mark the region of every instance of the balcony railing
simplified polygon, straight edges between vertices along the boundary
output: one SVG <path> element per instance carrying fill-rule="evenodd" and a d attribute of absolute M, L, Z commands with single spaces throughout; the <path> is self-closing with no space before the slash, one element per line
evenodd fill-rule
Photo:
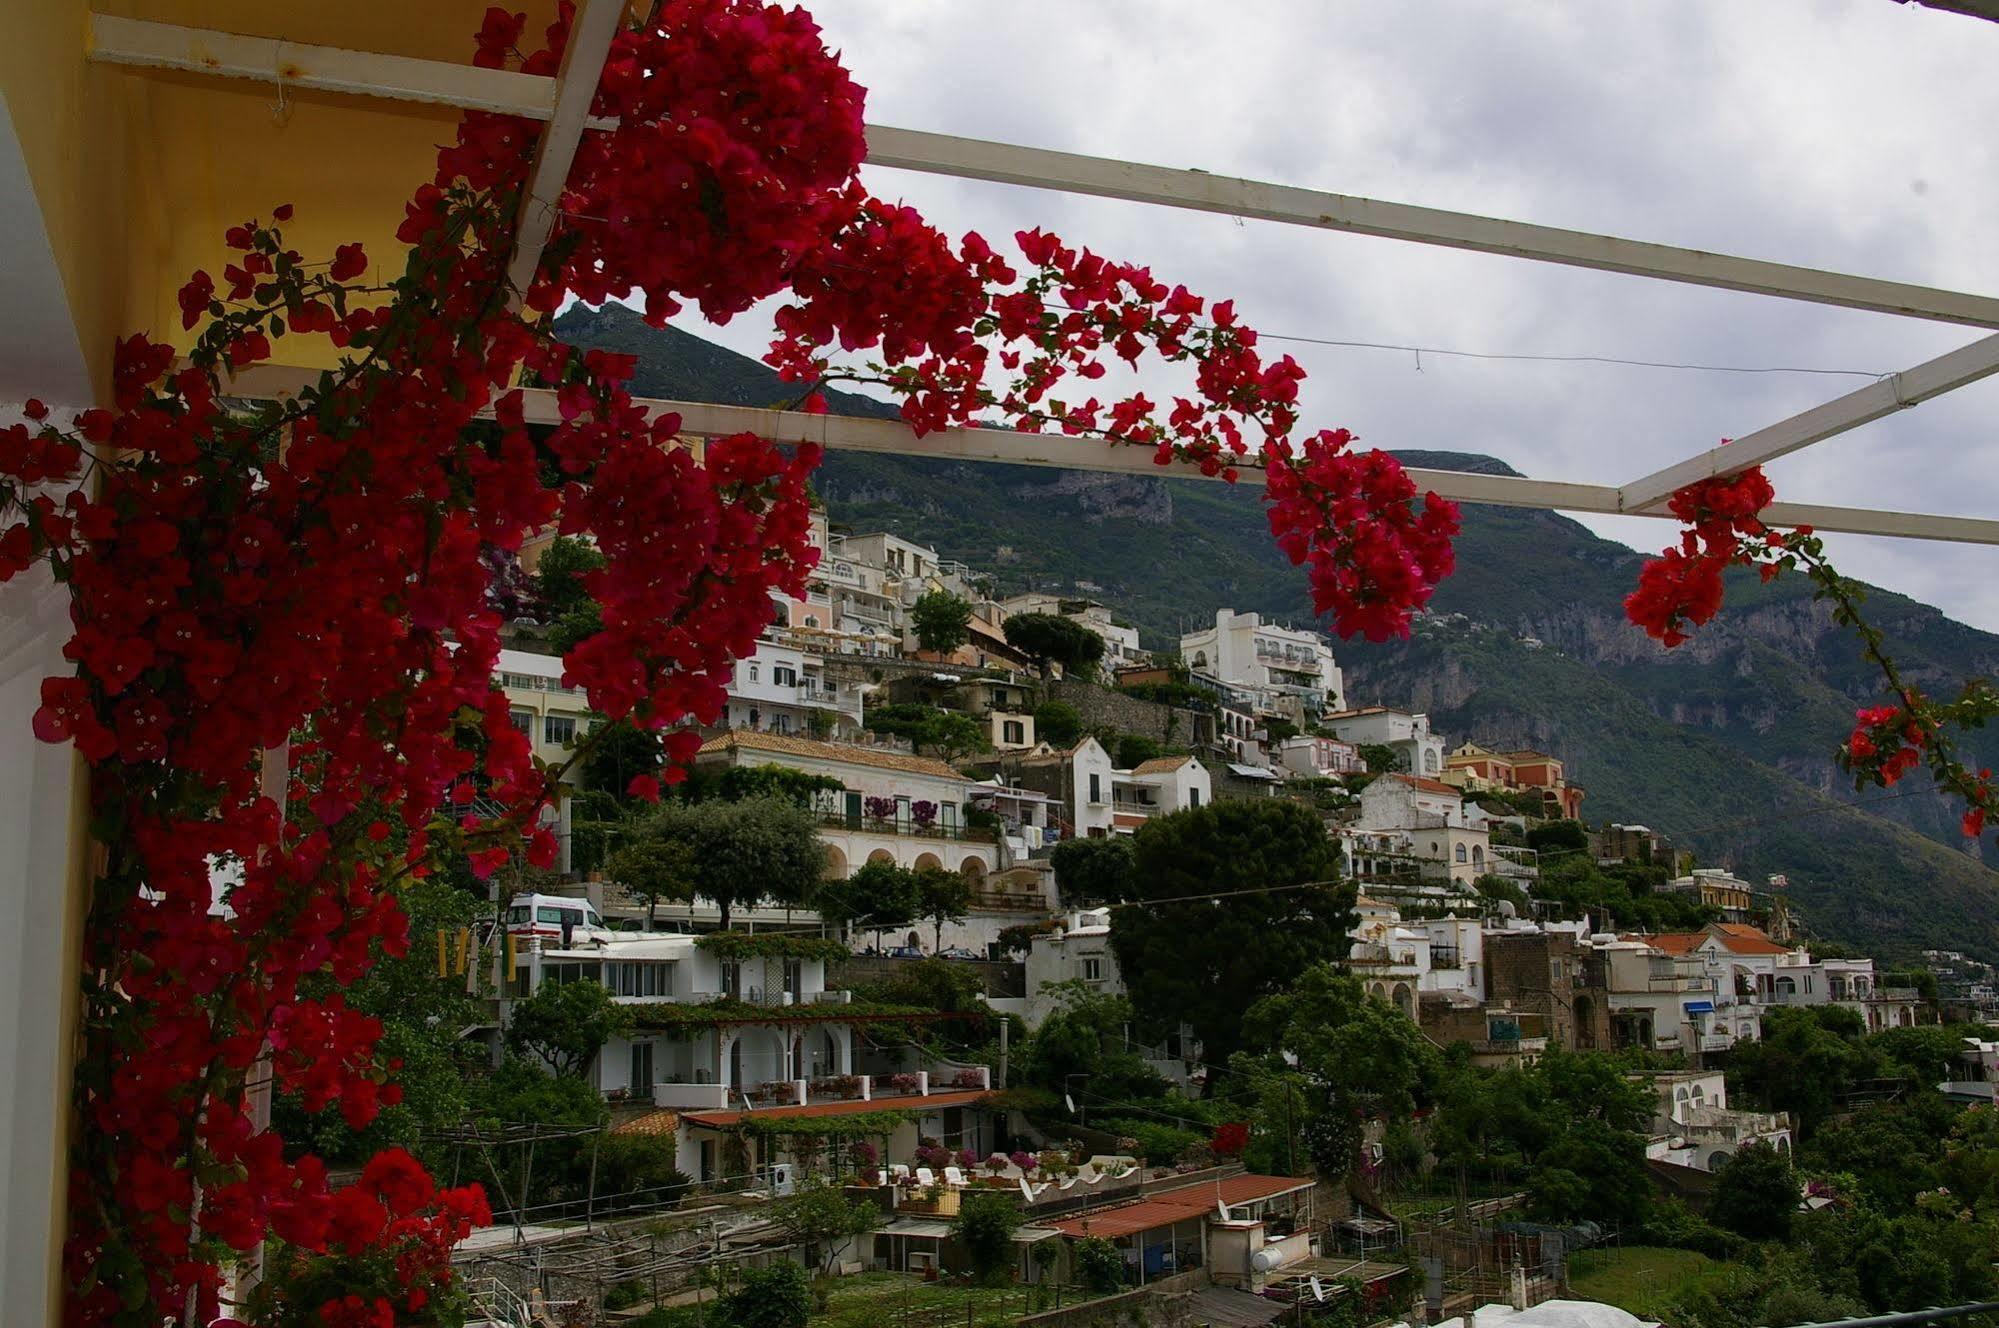
<path fill-rule="evenodd" d="M 935 823 L 922 827 L 910 820 L 869 818 L 865 816 L 852 817 L 841 811 L 821 809 L 816 816 L 822 826 L 860 832 L 913 837 L 917 838 L 990 843 L 996 842 L 997 832 L 993 828 Z"/>
<path fill-rule="evenodd" d="M 1917 989 L 1905 987 L 1875 988 L 1873 995 L 1863 998 L 1868 1000 L 1898 1002 L 1911 1002 L 1919 999 L 1920 994 Z"/>

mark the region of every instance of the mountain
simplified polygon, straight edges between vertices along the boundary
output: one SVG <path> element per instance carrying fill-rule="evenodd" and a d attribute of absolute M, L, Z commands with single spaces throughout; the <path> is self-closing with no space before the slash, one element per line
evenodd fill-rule
<path fill-rule="evenodd" d="M 1963 844 L 1951 804 L 1926 786 L 1855 792 L 1830 759 L 1858 707 L 1876 700 L 1871 671 L 1801 578 L 1732 579 L 1726 611 L 1690 643 L 1665 652 L 1625 622 L 1620 601 L 1634 583 L 1642 556 L 1554 513 L 1467 505 L 1456 573 L 1440 587 L 1428 615 L 1405 643 L 1340 647 L 1350 704 L 1381 702 L 1429 712 L 1439 732 L 1493 746 L 1535 746 L 1558 753 L 1588 792 L 1588 818 L 1645 823 L 1750 878 L 1786 873 L 1795 905 L 1817 932 L 1904 957 L 1923 947 L 1963 949 L 1999 961 L 1999 873 Z M 1003 588 L 1089 589 L 1139 627 L 1148 646 L 1166 647 L 1224 606 L 1304 625 L 1313 620 L 1303 577 L 1272 546 L 1257 490 L 1212 483 L 832 452 L 815 481 L 835 524 L 858 530 L 887 528 L 998 576 Z M 566 313 L 557 328 L 570 342 L 638 354 L 637 391 L 648 396 L 768 406 L 796 398 L 764 365 L 677 330 L 653 331 L 628 309 Z M 1872 591 L 1868 603 L 1913 681 L 1935 692 L 1951 693 L 1963 678 L 1999 672 L 1999 639 L 1890 591 Z M 1407 464 L 1513 474 L 1494 458 L 1459 453 L 1404 452 Z M 880 400 L 829 392 L 835 413 L 894 415 Z"/>

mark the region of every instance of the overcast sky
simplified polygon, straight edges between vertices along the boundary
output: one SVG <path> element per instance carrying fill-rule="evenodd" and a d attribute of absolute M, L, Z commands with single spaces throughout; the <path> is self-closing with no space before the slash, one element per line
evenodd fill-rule
<path fill-rule="evenodd" d="M 1999 295 L 1999 25 L 1882 0 L 1656 0 L 1652 3 L 1090 3 L 931 4 L 825 0 L 809 5 L 867 92 L 870 121 L 1312 187 Z M 1897 371 L 1977 338 L 1973 329 L 1230 218 L 876 169 L 867 178 L 876 194 L 914 204 L 953 236 L 975 228 L 997 242 L 1036 223 L 1214 298 L 1234 297 L 1246 321 L 1266 333 L 1498 352 Z M 1866 379 L 1802 374 L 1726 374 L 1440 358 L 1275 342 L 1307 367 L 1306 425 L 1351 427 L 1373 446 L 1489 452 L 1532 476 L 1617 483 L 1865 384 Z M 1769 472 L 1784 499 L 1983 516 L 1999 513 L 1999 378 L 1776 461 Z M 1845 569 L 1999 631 L 1999 549 L 1846 537 L 1833 544 Z M 1671 536 L 1662 522 L 1591 518 L 1600 532 L 1651 549 Z M 769 327 L 753 314 L 709 336 L 758 354 Z"/>

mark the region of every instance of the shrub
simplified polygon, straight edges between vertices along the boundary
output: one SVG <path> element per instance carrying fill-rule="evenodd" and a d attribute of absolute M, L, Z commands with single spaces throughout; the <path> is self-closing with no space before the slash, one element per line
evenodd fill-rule
<path fill-rule="evenodd" d="M 806 1328 L 812 1313 L 813 1301 L 809 1280 L 804 1269 L 792 1263 L 778 1263 L 765 1268 L 744 1270 L 740 1287 L 721 1302 L 721 1321 L 733 1328 Z"/>
<path fill-rule="evenodd" d="M 1012 1198 L 1002 1193 L 989 1191 L 969 1191 L 964 1194 L 959 1214 L 952 1221 L 952 1235 L 966 1251 L 975 1279 L 987 1285 L 1002 1284 L 1008 1280 L 1013 1264 L 1013 1234 L 1023 1222 L 1022 1214 Z"/>
<path fill-rule="evenodd" d="M 1075 1242 L 1072 1251 L 1072 1263 L 1076 1277 L 1090 1290 L 1100 1295 L 1112 1294 L 1122 1289 L 1124 1274 L 1124 1261 L 1118 1249 L 1109 1241 L 1094 1237 L 1085 1237 Z"/>

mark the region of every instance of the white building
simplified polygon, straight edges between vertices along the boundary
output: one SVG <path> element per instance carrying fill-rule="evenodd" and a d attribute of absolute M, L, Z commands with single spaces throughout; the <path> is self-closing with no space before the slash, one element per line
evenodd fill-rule
<path fill-rule="evenodd" d="M 1421 876 L 1431 879 L 1447 879 L 1458 887 L 1470 888 L 1478 877 L 1493 869 L 1489 830 L 1468 824 L 1461 795 L 1455 788 L 1436 780 L 1401 774 L 1389 774 L 1373 779 L 1359 797 L 1359 815 L 1352 828 L 1358 831 L 1399 836 L 1402 848 L 1416 863 Z"/>
<path fill-rule="evenodd" d="M 826 989 L 822 948 L 808 939 L 731 932 L 703 936 L 653 936 L 559 949 L 530 945 L 521 953 L 507 993 L 510 1000 L 532 994 L 544 985 L 597 980 L 633 1013 L 632 1031 L 611 1038 L 585 1071 L 592 1084 L 613 1101 L 638 1100 L 672 1112 L 678 1169 L 697 1181 L 723 1179 L 721 1137 L 744 1119 L 891 1109 L 919 1113 L 894 1131 L 909 1151 L 925 1133 L 985 1153 L 997 1140 L 983 1112 L 972 1112 L 992 1086 L 987 1068 L 941 1066 L 894 1072 L 868 1062 L 863 1031 L 870 1018 L 843 1013 L 852 995 Z M 763 1171 L 783 1155 L 771 1150 L 751 1163 Z"/>
<path fill-rule="evenodd" d="M 862 722 L 864 693 L 859 686 L 841 687 L 827 676 L 823 654 L 767 639 L 758 641 L 754 654 L 736 661 L 728 692 L 726 715 L 729 727 L 811 737 L 850 737 L 858 731 Z"/>
<path fill-rule="evenodd" d="M 1051 795 L 1068 821 L 1070 835 L 1089 837 L 1132 833 L 1153 818 L 1212 802 L 1212 779 L 1207 769 L 1191 756 L 1156 757 L 1128 770 L 1117 768 L 1098 740 L 1087 736 L 1073 749 L 1024 759 L 1017 776 L 1021 782 Z"/>
<path fill-rule="evenodd" d="M 1294 697 L 1307 716 L 1344 707 L 1343 678 L 1326 638 L 1319 633 L 1265 624 L 1259 614 L 1217 610 L 1214 626 L 1181 635 L 1181 655 L 1192 672 L 1211 676 L 1225 683 L 1267 694 L 1273 703 L 1277 697 Z"/>
<path fill-rule="evenodd" d="M 1720 1070 L 1656 1074 L 1649 1079 L 1657 1098 L 1647 1158 L 1708 1172 L 1716 1171 L 1744 1147 L 1760 1141 L 1786 1154 L 1792 1150 L 1792 1138 L 1788 1119 L 1781 1115 L 1732 1109 L 1727 1106 L 1725 1077 Z"/>
<path fill-rule="evenodd" d="M 1062 1005 L 1059 998 L 1047 989 L 1058 984 L 1078 982 L 1095 993 L 1120 996 L 1125 990 L 1110 943 L 1109 909 L 1070 912 L 1054 930 L 1035 935 L 1025 962 L 1026 1004 L 1023 1017 L 1031 1030 Z"/>
<path fill-rule="evenodd" d="M 1433 919 L 1404 919 L 1397 907 L 1366 894 L 1356 898 L 1357 923 L 1350 933 L 1349 967 L 1368 992 L 1394 1005 L 1414 1020 L 1420 998 L 1424 993 L 1448 993 L 1476 1000 L 1484 995 L 1483 931 L 1478 917 L 1460 918 L 1454 915 Z"/>
<path fill-rule="evenodd" d="M 1427 715 L 1414 714 L 1386 707 L 1373 706 L 1326 715 L 1324 724 L 1340 739 L 1358 746 L 1378 745 L 1391 748 L 1402 758 L 1408 773 L 1434 779 L 1443 772 L 1445 760 L 1445 740 L 1431 732 Z"/>
<path fill-rule="evenodd" d="M 1338 739 L 1300 734 L 1284 739 L 1278 746 L 1277 763 L 1293 774 L 1316 777 L 1331 777 L 1365 772 L 1366 767 L 1355 745 Z"/>
<path fill-rule="evenodd" d="M 940 761 L 878 747 L 830 743 L 766 732 L 736 730 L 713 737 L 697 752 L 697 764 L 744 767 L 777 765 L 838 780 L 842 788 L 815 795 L 829 879 L 844 879 L 861 863 L 878 858 L 908 867 L 935 866 L 962 873 L 977 885 L 1001 865 L 999 835 L 992 829 L 967 825 L 965 810 L 978 784 Z"/>

